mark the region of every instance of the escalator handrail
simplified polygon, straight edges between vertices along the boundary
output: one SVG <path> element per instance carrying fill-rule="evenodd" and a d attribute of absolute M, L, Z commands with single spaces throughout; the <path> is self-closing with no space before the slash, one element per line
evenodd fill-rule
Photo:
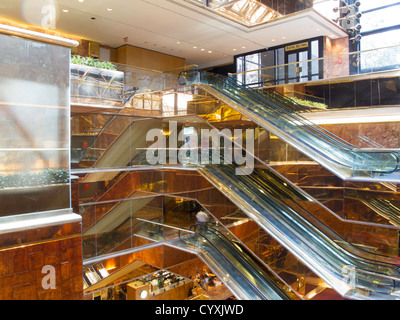
<path fill-rule="evenodd" d="M 330 239 L 325 236 L 327 235 L 325 235 L 319 231 L 319 233 L 321 233 L 322 237 L 326 241 L 330 242 L 332 246 L 332 250 L 334 247 L 336 251 L 339 250 L 337 253 L 341 252 L 343 250 L 349 258 L 352 258 L 354 264 L 354 258 L 357 262 L 358 260 L 353 257 L 358 257 L 358 256 L 351 252 L 350 252 L 337 244 Z M 383 262 L 376 263 L 376 261 L 371 259 L 362 258 L 364 263 L 366 263 L 370 260 L 370 264 L 374 264 L 379 266 L 379 265 L 384 267 L 390 269 L 398 274 L 399 272 L 399 267 L 392 264 L 387 263 Z M 312 230 L 318 230 L 314 228 L 313 227 L 313 226 L 303 218 L 298 216 L 293 210 L 293 209 L 288 208 L 291 209 L 289 210 L 294 212 L 296 216 L 302 220 L 306 224 L 301 228 L 303 228 L 308 225 L 311 229 Z M 333 254 L 336 258 L 340 258 L 342 256 L 340 255 L 338 256 L 332 252 L 331 251 L 330 255 Z M 328 253 L 328 252 L 324 252 L 329 248 L 323 247 L 321 252 L 323 252 Z M 374 272 L 377 274 L 381 274 L 387 276 L 387 274 L 380 272 Z M 371 270 L 365 270 L 367 269 L 361 267 L 360 270 L 364 270 L 369 271 Z M 346 263 L 344 263 L 344 265 L 349 265 Z M 261 206 L 263 206 L 262 203 Z"/>
<path fill-rule="evenodd" d="M 235 264 L 225 257 L 225 256 L 204 234 L 196 232 L 196 235 L 201 237 L 205 239 L 218 254 L 219 257 L 221 257 L 239 273 L 243 278 L 248 280 L 248 278 L 243 274 L 241 270 L 239 270 Z M 259 288 L 257 288 L 257 286 L 250 281 L 247 281 L 250 286 L 258 296 L 265 297 L 265 294 L 261 292 Z"/>
<path fill-rule="evenodd" d="M 342 148 L 345 151 L 350 153 L 348 154 L 354 156 L 354 151 L 357 150 L 363 151 L 359 147 L 353 146 L 346 141 L 330 133 L 326 130 L 317 126 L 299 115 L 294 116 L 293 113 L 286 112 L 281 108 L 275 105 L 275 108 L 281 109 L 279 113 L 275 110 L 268 108 L 270 112 L 278 113 L 279 118 L 284 114 L 294 119 L 301 122 L 312 130 L 314 134 L 320 135 L 338 147 Z M 232 88 L 239 87 L 241 92 L 244 91 L 249 96 L 257 102 L 260 103 L 260 107 L 266 104 L 270 106 L 271 102 L 252 89 L 251 90 L 245 86 L 238 84 L 237 80 L 234 84 L 232 79 L 219 75 L 213 74 L 202 71 L 200 73 L 200 79 L 196 81 L 208 83 L 207 80 L 201 79 L 202 75 L 207 77 L 209 75 L 226 84 L 233 86 Z M 399 155 L 395 152 L 391 151 L 387 151 L 387 153 L 393 156 L 396 160 L 397 165 L 389 170 L 376 169 L 371 171 L 391 174 L 399 169 Z M 342 166 L 355 170 L 353 166 L 354 160 L 351 161 L 351 165 L 347 165 L 330 158 L 330 160 Z M 327 155 L 322 153 L 308 142 L 302 141 L 310 148 L 324 157 Z M 361 153 L 368 158 L 371 159 L 371 155 L 367 152 Z M 302 128 L 303 131 L 313 134 L 310 130 Z M 183 75 L 181 73 L 180 78 L 180 83 L 183 83 L 182 79 Z M 364 171 L 366 170 L 358 169 Z"/>
<path fill-rule="evenodd" d="M 232 80 L 234 79 L 225 78 L 221 75 L 211 73 L 206 74 L 212 76 L 223 82 L 229 82 L 233 86 L 240 87 L 241 91 L 243 90 L 255 100 L 263 105 L 267 102 L 267 105 L 272 103 L 277 110 L 271 109 L 270 110 L 276 113 L 280 116 L 282 112 L 293 119 L 302 123 L 307 127 L 311 128 L 313 131 L 318 132 L 326 136 L 330 136 L 330 139 L 338 143 L 344 147 L 349 147 L 352 149 L 359 148 L 353 145 L 346 141 L 334 135 L 325 129 L 312 123 L 312 122 L 300 115 L 287 112 L 285 109 L 280 106 L 276 105 L 276 102 L 269 101 L 259 93 L 252 89 L 242 84 L 238 81 Z"/>
<path fill-rule="evenodd" d="M 358 261 L 359 260 L 369 261 L 371 263 L 378 265 L 384 266 L 388 268 L 393 268 L 391 269 L 399 271 L 399 266 L 393 267 L 396 265 L 385 262 L 378 262 L 372 259 L 363 257 L 348 250 L 348 249 L 341 247 L 341 249 L 348 253 L 349 256 L 351 256 Z M 333 234 L 339 239 L 349 244 L 353 248 L 358 251 L 363 251 L 368 254 L 372 254 L 369 252 L 361 249 L 354 246 L 347 241 L 335 231 L 327 225 L 321 221 L 314 215 L 306 209 L 296 202 L 295 202 L 303 211 L 316 220 L 320 221 L 321 225 L 328 230 Z M 319 235 L 323 235 L 330 243 L 333 240 L 306 219 L 299 214 L 292 208 L 289 207 L 288 209 L 303 222 L 305 222 L 309 227 L 309 229 L 313 229 L 317 231 Z M 276 203 L 280 208 L 286 208 L 287 206 L 285 203 L 275 197 L 269 197 L 269 199 Z M 374 256 L 379 256 L 383 258 L 387 258 L 388 257 L 378 254 L 374 254 Z M 253 177 L 249 179 L 255 184 L 256 182 Z M 257 176 L 261 177 L 262 181 L 264 181 L 260 175 L 256 172 Z"/>

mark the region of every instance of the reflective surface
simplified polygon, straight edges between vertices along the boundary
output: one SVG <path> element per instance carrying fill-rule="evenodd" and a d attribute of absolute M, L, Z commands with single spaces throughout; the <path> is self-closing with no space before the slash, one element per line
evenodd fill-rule
<path fill-rule="evenodd" d="M 69 156 L 69 119 L 70 115 L 69 102 L 69 63 L 70 49 L 4 35 L 0 35 L 1 46 L 0 51 L 0 192 L 0 200 L 3 205 L 0 211 L 0 216 L 55 210 L 70 207 L 69 175 L 70 171 Z"/>
<path fill-rule="evenodd" d="M 206 228 L 198 226 L 194 228 L 197 233 L 180 232 L 179 241 L 173 241 L 173 245 L 187 246 L 197 251 L 200 256 L 208 263 L 212 265 L 213 269 L 227 286 L 241 299 L 252 300 L 298 300 L 299 298 L 270 271 L 264 267 L 258 262 L 247 252 L 245 248 L 214 227 L 209 224 Z"/>
<path fill-rule="evenodd" d="M 279 241 L 317 274 L 340 293 L 352 297 L 363 296 L 366 291 L 378 299 L 398 298 L 400 274 L 398 261 L 385 257 L 372 254 L 366 251 L 361 251 L 347 242 L 308 212 L 308 219 L 302 216 L 307 213 L 303 210 L 301 214 L 287 206 L 283 201 L 273 195 L 268 189 L 270 182 L 257 172 L 249 176 L 236 176 L 234 168 L 227 166 L 215 166 L 207 166 L 202 172 L 212 182 L 226 195 L 231 197 L 238 206 L 264 229 Z M 349 271 L 353 271 L 351 281 L 347 277 Z"/>

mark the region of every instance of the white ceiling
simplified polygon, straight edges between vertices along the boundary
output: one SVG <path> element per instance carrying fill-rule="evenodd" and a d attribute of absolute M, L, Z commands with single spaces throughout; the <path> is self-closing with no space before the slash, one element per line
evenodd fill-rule
<path fill-rule="evenodd" d="M 66 33 L 114 47 L 119 47 L 125 44 L 124 38 L 128 37 L 128 44 L 169 54 L 187 59 L 187 64 L 196 64 L 205 67 L 232 62 L 233 56 L 245 52 L 249 52 L 309 38 L 325 35 L 334 38 L 343 37 L 347 34 L 335 24 L 329 21 L 313 10 L 290 16 L 261 26 L 250 28 L 229 20 L 211 11 L 195 5 L 185 0 L 85 0 L 81 3 L 77 0 L 0 0 L 0 18 L 13 20 L 20 23 L 41 26 L 43 16 L 42 7 L 54 1 L 57 11 L 56 30 L 61 33 Z M 67 13 L 62 11 L 68 9 Z"/>

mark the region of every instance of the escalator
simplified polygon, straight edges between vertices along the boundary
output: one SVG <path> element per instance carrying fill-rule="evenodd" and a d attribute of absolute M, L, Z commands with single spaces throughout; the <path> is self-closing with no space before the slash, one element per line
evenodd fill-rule
<path fill-rule="evenodd" d="M 213 227 L 203 227 L 195 226 L 195 233 L 180 235 L 179 241 L 189 248 L 196 251 L 198 255 L 213 271 L 235 295 L 238 299 L 245 300 L 300 300 L 299 296 L 296 294 L 272 272 L 255 259 L 249 251 L 239 242 L 228 238 L 224 233 Z M 174 241 L 173 244 L 176 245 L 178 241 Z"/>
<path fill-rule="evenodd" d="M 375 212 L 379 215 L 388 220 L 393 226 L 400 227 L 400 209 L 397 203 L 388 199 L 377 197 L 366 192 L 361 190 L 351 190 L 346 193 L 347 198 L 360 201 L 366 206 Z"/>
<path fill-rule="evenodd" d="M 288 184 L 282 180 L 280 187 L 278 176 L 271 176 L 272 171 L 260 169 L 255 169 L 251 175 L 243 176 L 235 175 L 235 165 L 206 165 L 198 171 L 261 227 L 283 245 L 289 251 L 340 294 L 345 297 L 356 299 L 400 299 L 400 270 L 397 262 L 393 258 L 377 255 L 353 246 L 305 209 L 300 206 L 301 201 L 308 201 L 306 197 L 287 188 Z"/>
<path fill-rule="evenodd" d="M 181 73 L 179 83 L 183 85 L 195 85 L 222 101 L 254 122 L 264 128 L 326 168 L 343 180 L 358 179 L 375 179 L 392 181 L 400 181 L 399 165 L 400 155 L 398 151 L 381 149 L 361 149 L 339 138 L 328 131 L 314 124 L 296 112 L 295 102 L 279 95 L 264 94 L 240 84 L 236 79 L 206 72 L 189 71 Z"/>
<path fill-rule="evenodd" d="M 145 148 L 150 143 L 146 141 L 146 137 L 144 133 L 146 133 L 155 128 L 161 128 L 161 119 L 144 118 L 133 121 L 127 126 L 101 155 L 97 160 L 93 166 L 94 169 L 115 168 L 126 167 L 135 158 L 140 150 Z M 87 183 L 113 179 L 118 174 L 118 170 L 100 171 L 96 172 L 90 172 L 82 179 L 81 183 Z"/>

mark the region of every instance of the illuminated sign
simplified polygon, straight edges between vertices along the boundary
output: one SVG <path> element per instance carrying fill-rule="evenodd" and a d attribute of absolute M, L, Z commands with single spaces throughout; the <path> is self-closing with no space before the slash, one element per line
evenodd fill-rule
<path fill-rule="evenodd" d="M 286 52 L 291 51 L 297 50 L 300 49 L 307 48 L 309 47 L 309 43 L 308 42 L 304 42 L 304 43 L 295 44 L 295 45 L 286 46 L 285 49 Z"/>

